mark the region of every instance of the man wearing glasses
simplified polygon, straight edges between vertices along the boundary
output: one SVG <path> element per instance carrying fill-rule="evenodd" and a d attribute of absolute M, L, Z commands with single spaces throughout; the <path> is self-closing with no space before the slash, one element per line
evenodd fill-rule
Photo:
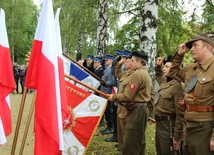
<path fill-rule="evenodd" d="M 209 155 L 214 155 L 214 58 L 213 54 L 214 42 L 214 32 L 207 32 L 197 35 L 189 41 L 180 45 L 173 59 L 172 66 L 170 70 L 169 75 L 173 78 L 185 83 L 185 93 L 184 102 L 179 102 L 182 108 L 185 112 L 184 116 L 185 120 L 186 130 L 184 140 L 184 145 L 183 150 L 185 155 L 200 155 L 204 154 Z M 183 58 L 189 48 L 195 62 L 183 68 L 180 68 Z"/>

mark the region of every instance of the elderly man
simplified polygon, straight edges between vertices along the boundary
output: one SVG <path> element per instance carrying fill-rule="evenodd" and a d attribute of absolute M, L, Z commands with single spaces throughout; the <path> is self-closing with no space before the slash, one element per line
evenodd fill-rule
<path fill-rule="evenodd" d="M 185 113 L 184 115 L 186 127 L 186 131 L 184 139 L 184 145 L 183 150 L 185 155 L 214 155 L 214 70 L 214 58 L 213 54 L 214 42 L 214 32 L 207 32 L 200 34 L 196 35 L 193 39 L 187 42 L 180 45 L 173 59 L 172 67 L 171 67 L 169 75 L 173 78 L 185 83 L 185 92 L 184 103 L 180 102 L 181 105 L 185 104 L 181 107 L 185 108 Z M 183 68 L 180 68 L 183 58 L 189 48 L 195 62 Z"/>

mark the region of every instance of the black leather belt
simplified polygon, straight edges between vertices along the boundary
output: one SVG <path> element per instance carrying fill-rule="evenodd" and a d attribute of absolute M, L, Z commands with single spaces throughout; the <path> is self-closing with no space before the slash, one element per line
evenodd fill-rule
<path fill-rule="evenodd" d="M 175 120 L 176 116 L 175 115 L 171 116 L 159 116 L 155 115 L 155 120 L 158 121 L 164 121 Z"/>

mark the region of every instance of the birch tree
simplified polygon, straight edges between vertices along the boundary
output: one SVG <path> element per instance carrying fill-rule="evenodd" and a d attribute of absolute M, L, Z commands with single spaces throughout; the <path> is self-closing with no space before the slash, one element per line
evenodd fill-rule
<path fill-rule="evenodd" d="M 106 52 L 105 53 L 106 46 L 107 30 L 107 22 L 108 18 L 107 14 L 108 10 L 108 0 L 99 0 L 98 13 L 98 19 L 97 36 L 97 51 L 96 55 L 102 57 L 104 57 Z"/>
<path fill-rule="evenodd" d="M 141 22 L 140 37 L 140 50 L 145 52 L 148 56 L 148 70 L 153 79 L 155 79 L 154 69 L 155 63 L 155 59 L 157 51 L 156 50 L 156 36 L 158 16 L 158 0 L 147 0 L 143 3 L 141 13 L 142 20 Z"/>

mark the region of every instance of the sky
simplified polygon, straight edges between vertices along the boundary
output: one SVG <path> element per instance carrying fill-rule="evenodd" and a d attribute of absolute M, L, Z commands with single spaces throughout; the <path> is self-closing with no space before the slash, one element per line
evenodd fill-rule
<path fill-rule="evenodd" d="M 188 13 L 185 17 L 184 15 L 184 19 L 188 19 L 191 14 L 193 13 L 193 9 L 196 8 L 196 12 L 199 17 L 201 16 L 202 12 L 202 6 L 201 8 L 202 4 L 206 1 L 204 0 L 196 0 L 198 1 L 192 0 L 178 0 L 181 5 L 182 8 L 183 6 L 183 10 L 188 12 Z M 129 19 L 129 18 L 126 17 L 126 15 L 122 15 L 119 25 L 122 26 L 122 25 L 127 23 Z M 33 0 L 35 4 L 39 6 L 43 1 L 44 0 Z"/>

